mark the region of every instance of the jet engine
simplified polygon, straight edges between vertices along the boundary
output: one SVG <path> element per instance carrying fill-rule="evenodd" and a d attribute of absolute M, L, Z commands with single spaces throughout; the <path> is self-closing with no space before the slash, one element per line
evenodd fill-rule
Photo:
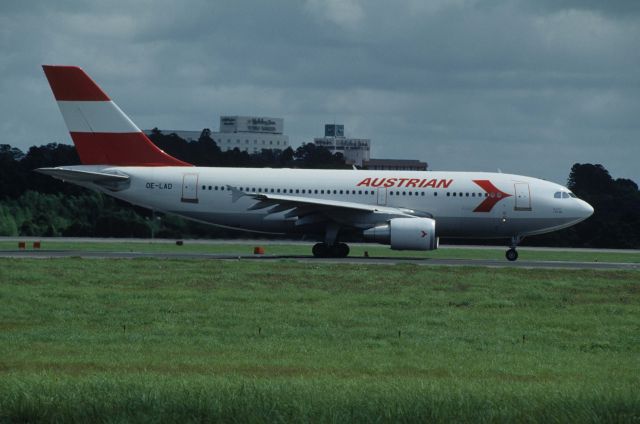
<path fill-rule="evenodd" d="M 430 218 L 395 218 L 391 219 L 385 224 L 366 229 L 363 233 L 365 239 L 383 244 L 389 244 L 392 250 L 432 250 L 437 249 L 438 243 L 435 230 L 436 224 L 435 220 Z"/>

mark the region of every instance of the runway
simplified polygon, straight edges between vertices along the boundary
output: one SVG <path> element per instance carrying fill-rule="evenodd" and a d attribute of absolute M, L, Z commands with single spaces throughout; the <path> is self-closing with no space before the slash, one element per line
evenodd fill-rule
<path fill-rule="evenodd" d="M 424 266 L 460 266 L 498 268 L 574 269 L 607 270 L 640 270 L 640 263 L 549 261 L 535 261 L 519 260 L 515 262 L 504 260 L 469 259 L 446 259 L 403 257 L 358 257 L 336 258 L 315 258 L 311 256 L 297 255 L 241 255 L 194 253 L 134 252 L 89 251 L 79 250 L 7 250 L 0 252 L 0 258 L 38 258 L 42 259 L 57 258 L 114 259 L 133 259 L 146 258 L 184 260 L 225 260 L 270 262 L 283 260 L 310 263 L 385 265 L 410 264 Z"/>

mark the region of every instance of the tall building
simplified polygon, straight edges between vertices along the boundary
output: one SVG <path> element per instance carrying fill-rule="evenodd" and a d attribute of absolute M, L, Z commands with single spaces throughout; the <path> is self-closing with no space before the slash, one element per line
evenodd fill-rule
<path fill-rule="evenodd" d="M 289 137 L 283 134 L 283 130 L 284 122 L 283 118 L 256 117 L 246 116 L 221 116 L 219 131 L 216 132 L 212 131 L 211 136 L 221 150 L 226 151 L 237 148 L 242 151 L 253 153 L 259 152 L 263 149 L 276 150 L 283 150 L 289 147 Z M 200 137 L 201 131 L 181 130 L 160 130 L 161 133 L 166 135 L 174 133 L 185 140 L 191 141 L 196 140 Z M 144 130 L 147 135 L 151 134 L 152 130 Z"/>
<path fill-rule="evenodd" d="M 318 138 L 314 138 L 314 143 L 318 146 L 324 147 L 333 153 L 339 152 L 343 154 L 347 163 L 361 167 L 365 161 L 368 161 L 370 157 L 370 139 L 366 139 L 348 138 L 344 136 L 344 125 L 328 124 L 325 127 L 325 132 L 324 137 Z"/>

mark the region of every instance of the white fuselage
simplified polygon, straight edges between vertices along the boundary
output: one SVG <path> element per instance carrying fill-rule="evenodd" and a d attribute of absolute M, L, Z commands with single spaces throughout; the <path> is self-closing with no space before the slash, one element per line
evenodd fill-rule
<path fill-rule="evenodd" d="M 127 175 L 131 180 L 127 186 L 114 191 L 92 183 L 79 183 L 131 203 L 160 211 L 211 224 L 253 231 L 275 233 L 304 232 L 304 228 L 296 225 L 296 217 L 286 217 L 286 210 L 271 212 L 267 209 L 250 210 L 259 201 L 249 196 L 234 196 L 230 186 L 244 193 L 263 193 L 311 199 L 356 203 L 408 210 L 412 215 L 432 217 L 437 223 L 437 237 L 450 237 L 489 238 L 523 236 L 548 232 L 570 226 L 587 218 L 593 211 L 590 205 L 574 196 L 563 186 L 535 178 L 501 173 L 461 172 L 273 169 L 266 168 L 146 167 L 73 166 L 68 169 L 90 170 Z M 336 213 L 331 218 L 345 227 L 362 230 L 385 221 L 385 214 L 346 213 Z"/>

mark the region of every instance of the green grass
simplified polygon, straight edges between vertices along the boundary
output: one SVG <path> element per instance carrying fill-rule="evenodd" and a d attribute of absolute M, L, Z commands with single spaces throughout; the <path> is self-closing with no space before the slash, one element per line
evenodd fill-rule
<path fill-rule="evenodd" d="M 0 272 L 0 421 L 118 422 L 127 421 L 358 422 L 437 421 L 498 422 L 639 422 L 640 414 L 640 271 L 539 270 L 309 264 L 288 262 L 139 260 L 1 260 Z"/>
<path fill-rule="evenodd" d="M 253 247 L 257 245 L 265 247 L 267 255 L 299 255 L 310 256 L 313 243 L 303 244 L 284 244 L 265 242 L 220 244 L 216 243 L 196 243 L 186 240 L 183 246 L 177 246 L 173 243 L 143 242 L 75 242 L 46 240 L 42 242 L 42 250 L 64 250 L 126 252 L 197 253 L 245 255 L 253 253 Z M 422 252 L 408 251 L 395 251 L 386 246 L 374 244 L 364 245 L 351 245 L 351 256 L 363 257 L 365 250 L 372 257 L 397 257 L 447 259 L 483 259 L 504 260 L 505 247 L 482 249 L 449 248 L 445 247 L 435 251 Z M 576 250 L 551 251 L 529 250 L 520 247 L 520 260 L 549 261 L 606 262 L 623 263 L 640 263 L 640 253 L 634 251 L 626 252 L 595 252 Z M 18 242 L 0 241 L 0 250 L 17 250 Z M 27 242 L 27 250 L 32 250 L 32 244 Z"/>

